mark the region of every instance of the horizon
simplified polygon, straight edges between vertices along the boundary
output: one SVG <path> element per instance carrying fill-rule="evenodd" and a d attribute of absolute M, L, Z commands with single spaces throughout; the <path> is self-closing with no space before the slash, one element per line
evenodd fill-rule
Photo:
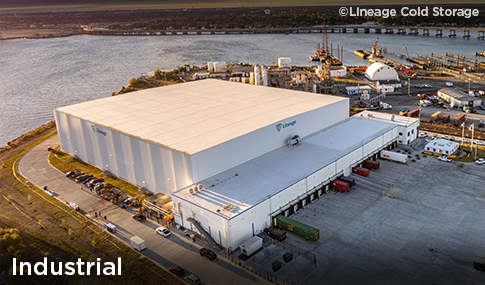
<path fill-rule="evenodd" d="M 146 0 L 137 4 L 127 0 L 106 0 L 102 2 L 87 0 L 79 0 L 69 1 L 72 3 L 65 6 L 65 2 L 60 0 L 44 0 L 40 2 L 33 0 L 5 0 L 0 3 L 0 14 L 19 13 L 50 13 L 73 12 L 92 12 L 115 11 L 144 10 L 160 10 L 183 9 L 215 9 L 219 8 L 223 9 L 240 8 L 274 8 L 297 7 L 327 7 L 350 6 L 400 6 L 407 5 L 411 6 L 438 5 L 458 5 L 462 6 L 467 5 L 472 5 L 485 6 L 482 0 L 473 0 L 468 3 L 462 3 L 456 4 L 455 0 L 435 1 L 424 1 L 414 0 L 407 3 L 396 3 L 390 0 L 375 0 L 371 2 L 360 0 L 345 1 L 333 0 L 323 2 L 311 0 L 300 2 L 295 6 L 295 2 L 286 0 L 279 1 L 273 0 L 247 1 L 231 2 L 223 0 L 214 0 L 194 1 L 187 0 L 168 2 L 161 4 L 153 0 Z"/>

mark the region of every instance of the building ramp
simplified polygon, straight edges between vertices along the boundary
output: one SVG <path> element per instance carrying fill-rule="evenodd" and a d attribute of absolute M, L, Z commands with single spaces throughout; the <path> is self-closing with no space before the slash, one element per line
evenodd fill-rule
<path fill-rule="evenodd" d="M 186 219 L 188 220 L 187 221 L 191 222 L 199 231 L 201 235 L 205 237 L 205 238 L 211 245 L 215 247 L 219 250 L 222 250 L 223 248 L 220 244 L 216 242 L 213 238 L 202 226 L 195 218 L 190 217 Z"/>

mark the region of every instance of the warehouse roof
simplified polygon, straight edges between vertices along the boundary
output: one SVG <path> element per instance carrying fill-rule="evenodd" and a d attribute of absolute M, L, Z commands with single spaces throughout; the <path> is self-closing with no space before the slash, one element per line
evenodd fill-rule
<path fill-rule="evenodd" d="M 480 100 L 480 99 L 470 95 L 466 93 L 456 89 L 452 88 L 442 88 L 438 90 L 440 91 L 439 92 L 443 93 L 457 100 L 464 101 L 473 101 Z"/>
<path fill-rule="evenodd" d="M 381 112 L 363 111 L 353 116 L 364 117 L 368 117 L 379 121 L 393 124 L 401 126 L 408 126 L 418 121 L 420 119 L 412 117 L 402 116 L 395 114 Z"/>
<path fill-rule="evenodd" d="M 349 99 L 338 97 L 269 87 L 240 84 L 214 79 L 202 80 L 162 87 L 152 88 L 63 107 L 56 110 L 146 140 L 189 154 L 193 154 L 290 117 Z"/>
<path fill-rule="evenodd" d="M 200 182 L 205 190 L 191 194 L 188 187 L 173 193 L 171 195 L 200 206 L 210 211 L 219 213 L 228 217 L 235 216 L 269 197 L 274 195 L 295 183 L 307 177 L 320 169 L 324 168 L 352 151 L 392 130 L 396 125 L 367 118 L 352 117 L 323 130 L 303 141 L 300 145 L 293 147 L 284 146 Z M 232 205 L 236 208 L 231 211 L 220 210 L 228 205 Z"/>

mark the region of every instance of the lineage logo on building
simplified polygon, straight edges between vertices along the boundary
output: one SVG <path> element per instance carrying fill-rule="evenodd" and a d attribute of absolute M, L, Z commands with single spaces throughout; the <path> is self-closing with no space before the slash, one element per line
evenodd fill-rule
<path fill-rule="evenodd" d="M 90 126 L 92 127 L 93 132 L 103 134 L 101 135 L 106 136 L 107 134 L 107 133 L 98 129 L 97 129 L 95 125 Z"/>
<path fill-rule="evenodd" d="M 288 123 L 280 123 L 276 125 L 276 128 L 279 133 L 282 129 L 283 129 L 290 126 L 294 126 L 296 124 L 296 120 L 293 121 Z"/>

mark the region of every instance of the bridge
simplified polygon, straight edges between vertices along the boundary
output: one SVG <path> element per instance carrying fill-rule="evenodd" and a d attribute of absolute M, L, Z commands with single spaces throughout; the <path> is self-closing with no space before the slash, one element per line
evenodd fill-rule
<path fill-rule="evenodd" d="M 85 28 L 83 33 L 97 35 L 130 36 L 143 36 L 166 35 L 199 35 L 222 34 L 279 34 L 302 33 L 322 33 L 323 27 L 300 27 L 298 28 L 257 28 L 252 29 L 248 28 L 226 29 L 178 29 L 156 30 L 135 29 L 133 30 L 123 30 L 95 29 Z M 424 27 L 412 26 L 408 27 L 404 26 L 327 26 L 325 30 L 329 33 L 365 33 L 386 34 L 409 35 L 415 35 L 430 36 L 430 31 L 435 31 L 434 35 L 437 37 L 447 36 L 453 38 L 461 35 L 462 38 L 471 38 L 470 31 L 478 32 L 477 39 L 485 39 L 485 28 L 465 27 Z"/>

